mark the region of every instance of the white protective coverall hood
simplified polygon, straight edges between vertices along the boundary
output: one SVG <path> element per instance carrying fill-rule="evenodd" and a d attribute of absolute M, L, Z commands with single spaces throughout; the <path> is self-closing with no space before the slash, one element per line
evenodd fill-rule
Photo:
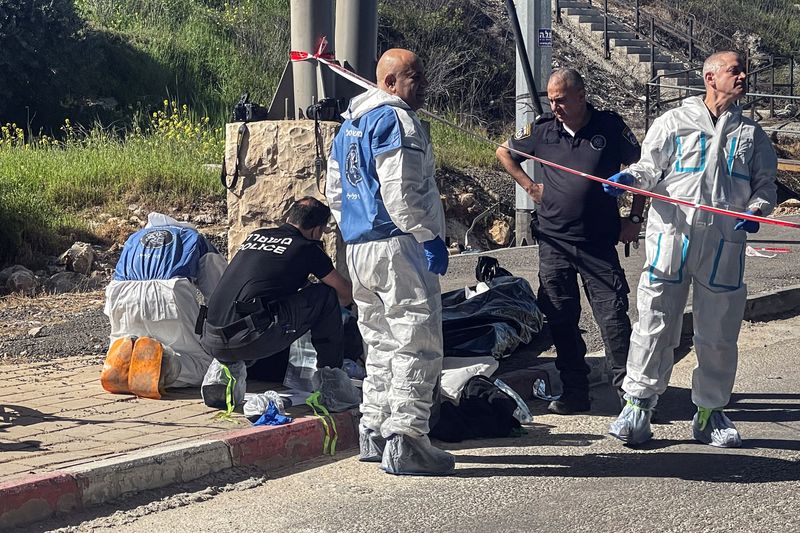
<path fill-rule="evenodd" d="M 434 176 L 434 159 L 429 137 L 416 115 L 401 99 L 377 89 L 372 89 L 352 99 L 349 109 L 342 115 L 346 120 L 337 135 L 328 165 L 326 195 L 335 218 L 342 228 L 343 211 L 353 221 L 353 213 L 370 212 L 360 198 L 365 188 L 355 189 L 356 185 L 373 184 L 378 186 L 386 213 L 403 234 L 347 244 L 347 261 L 359 314 L 359 327 L 367 348 L 367 376 L 363 381 L 362 427 L 386 437 L 397 433 L 419 439 L 429 433 L 429 419 L 442 368 L 441 292 L 438 277 L 428 271 L 422 243 L 438 236 L 444 239 L 445 225 L 444 213 Z M 359 157 L 374 158 L 374 173 L 364 161 Z"/>
<path fill-rule="evenodd" d="M 679 344 L 683 312 L 691 281 L 693 288 L 694 343 L 699 363 L 693 374 L 692 400 L 697 406 L 720 409 L 729 401 L 737 366 L 737 339 L 744 311 L 747 287 L 743 284 L 746 232 L 734 230 L 736 219 L 654 199 L 648 213 L 646 233 L 646 262 L 639 282 L 638 297 L 639 321 L 634 327 L 623 389 L 633 397 L 646 398 L 665 392 L 671 373 L 675 348 Z M 743 116 L 739 106 L 730 106 L 715 122 L 701 97 L 690 97 L 679 108 L 668 111 L 654 122 L 642 145 L 641 160 L 625 170 L 636 177 L 636 186 L 672 197 L 740 212 L 759 209 L 766 217 L 776 202 L 776 155 L 766 134 L 755 122 Z"/>
<path fill-rule="evenodd" d="M 198 289 L 206 301 L 210 297 L 228 263 L 221 254 L 209 252 L 200 257 L 197 272 L 197 279 L 190 280 L 184 277 L 178 277 L 166 280 L 112 280 L 107 287 L 104 311 L 111 323 L 110 343 L 125 336 L 152 337 L 174 351 L 180 363 L 180 372 L 176 381 L 172 383 L 166 383 L 164 387 L 177 387 L 200 386 L 212 359 L 202 348 L 195 330 L 195 323 L 199 314 Z M 196 229 L 192 224 L 179 222 L 171 217 L 157 213 L 150 213 L 146 229 L 161 226 L 177 226 Z"/>
<path fill-rule="evenodd" d="M 435 164 L 429 135 L 416 115 L 402 99 L 378 89 L 371 89 L 352 99 L 346 111 L 341 116 L 348 121 L 359 119 L 372 110 L 384 105 L 394 107 L 402 132 L 402 149 L 391 150 L 375 157 L 376 169 L 380 179 L 380 192 L 390 217 L 400 231 L 412 234 L 419 244 L 439 236 L 444 240 L 445 232 L 445 218 L 434 176 Z M 328 183 L 325 191 L 335 219 L 341 226 L 342 194 L 340 167 L 336 159 L 330 157 Z"/>

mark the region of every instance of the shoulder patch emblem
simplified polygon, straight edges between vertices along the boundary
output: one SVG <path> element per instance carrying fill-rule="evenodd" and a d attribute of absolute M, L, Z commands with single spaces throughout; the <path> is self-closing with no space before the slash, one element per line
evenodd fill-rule
<path fill-rule="evenodd" d="M 362 180 L 362 176 L 360 170 L 358 147 L 356 143 L 351 143 L 346 157 L 345 166 L 345 176 L 348 182 L 354 187 Z"/>
<path fill-rule="evenodd" d="M 140 242 L 143 247 L 147 249 L 161 248 L 170 244 L 173 239 L 172 233 L 166 230 L 154 230 L 146 233 L 140 238 Z"/>
<path fill-rule="evenodd" d="M 599 151 L 604 149 L 608 143 L 606 139 L 603 135 L 599 135 L 599 134 L 592 137 L 590 141 L 590 144 L 592 148 Z"/>
<path fill-rule="evenodd" d="M 639 146 L 638 140 L 629 127 L 625 127 L 625 128 L 622 133 L 623 137 L 632 145 L 635 146 Z"/>
<path fill-rule="evenodd" d="M 526 138 L 530 136 L 532 132 L 532 124 L 528 124 L 516 132 L 513 137 L 516 140 L 520 140 Z"/>

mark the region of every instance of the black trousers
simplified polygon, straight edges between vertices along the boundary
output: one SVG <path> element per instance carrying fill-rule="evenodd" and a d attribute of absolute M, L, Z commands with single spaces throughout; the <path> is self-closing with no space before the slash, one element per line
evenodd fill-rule
<path fill-rule="evenodd" d="M 321 368 L 325 366 L 341 368 L 343 357 L 343 328 L 340 308 L 335 290 L 324 284 L 317 282 L 289 296 L 269 303 L 269 318 L 267 322 L 257 321 L 249 327 L 240 329 L 229 336 L 221 330 L 226 326 L 206 323 L 201 341 L 203 348 L 216 359 L 224 363 L 239 361 L 253 361 L 277 355 L 285 355 L 285 350 L 297 339 L 310 330 L 312 343 L 317 353 L 317 367 Z"/>
<path fill-rule="evenodd" d="M 588 397 L 588 380 L 589 368 L 585 361 L 586 347 L 579 328 L 581 308 L 577 277 L 580 273 L 584 291 L 590 304 L 604 343 L 607 366 L 611 367 L 612 383 L 620 395 L 625 373 L 631 333 L 631 324 L 627 313 L 629 288 L 614 245 L 602 245 L 586 242 L 573 242 L 565 241 L 543 234 L 539 234 L 539 282 L 538 303 L 548 320 L 557 354 L 556 363 L 564 388 L 564 396 L 583 398 Z"/>

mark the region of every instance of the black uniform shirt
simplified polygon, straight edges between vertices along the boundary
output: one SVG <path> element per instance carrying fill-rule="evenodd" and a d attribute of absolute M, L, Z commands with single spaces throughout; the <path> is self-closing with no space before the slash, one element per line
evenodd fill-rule
<path fill-rule="evenodd" d="M 334 268 L 331 260 L 323 250 L 321 242 L 306 239 L 297 228 L 288 223 L 276 228 L 256 230 L 247 237 L 225 271 L 217 287 L 209 300 L 207 320 L 215 326 L 223 326 L 240 317 L 234 311 L 236 301 L 246 302 L 256 298 L 265 298 L 269 301 L 294 293 L 307 283 L 309 274 L 321 279 L 331 273 Z"/>
<path fill-rule="evenodd" d="M 635 137 L 619 115 L 612 112 L 595 110 L 589 105 L 591 116 L 589 122 L 575 134 L 574 138 L 564 129 L 563 124 L 552 116 L 545 116 L 517 132 L 508 144 L 511 148 L 572 169 L 603 178 L 607 178 L 619 171 L 622 164 L 631 164 L 640 158 L 640 147 Z M 615 244 L 619 237 L 620 221 L 616 199 L 603 192 L 602 184 L 543 164 L 541 180 L 544 187 L 541 203 L 537 210 L 538 218 L 538 230 L 548 235 L 572 241 L 586 241 Z M 519 163 L 526 158 L 512 152 L 512 158 Z"/>

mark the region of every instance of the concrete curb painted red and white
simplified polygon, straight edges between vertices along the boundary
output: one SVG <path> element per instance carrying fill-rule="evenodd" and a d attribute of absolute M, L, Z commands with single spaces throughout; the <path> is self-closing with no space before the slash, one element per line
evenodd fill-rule
<path fill-rule="evenodd" d="M 199 440 L 193 440 L 171 445 L 145 449 L 110 459 L 96 461 L 65 469 L 0 483 L 0 531 L 21 526 L 105 503 L 126 493 L 154 489 L 197 479 L 206 475 L 240 466 L 257 466 L 261 468 L 274 469 L 290 466 L 323 455 L 324 427 L 319 418 L 304 417 L 284 426 L 264 426 L 226 432 Z M 343 450 L 355 447 L 358 441 L 358 420 L 357 409 L 348 412 L 333 414 L 338 436 L 336 450 Z"/>

